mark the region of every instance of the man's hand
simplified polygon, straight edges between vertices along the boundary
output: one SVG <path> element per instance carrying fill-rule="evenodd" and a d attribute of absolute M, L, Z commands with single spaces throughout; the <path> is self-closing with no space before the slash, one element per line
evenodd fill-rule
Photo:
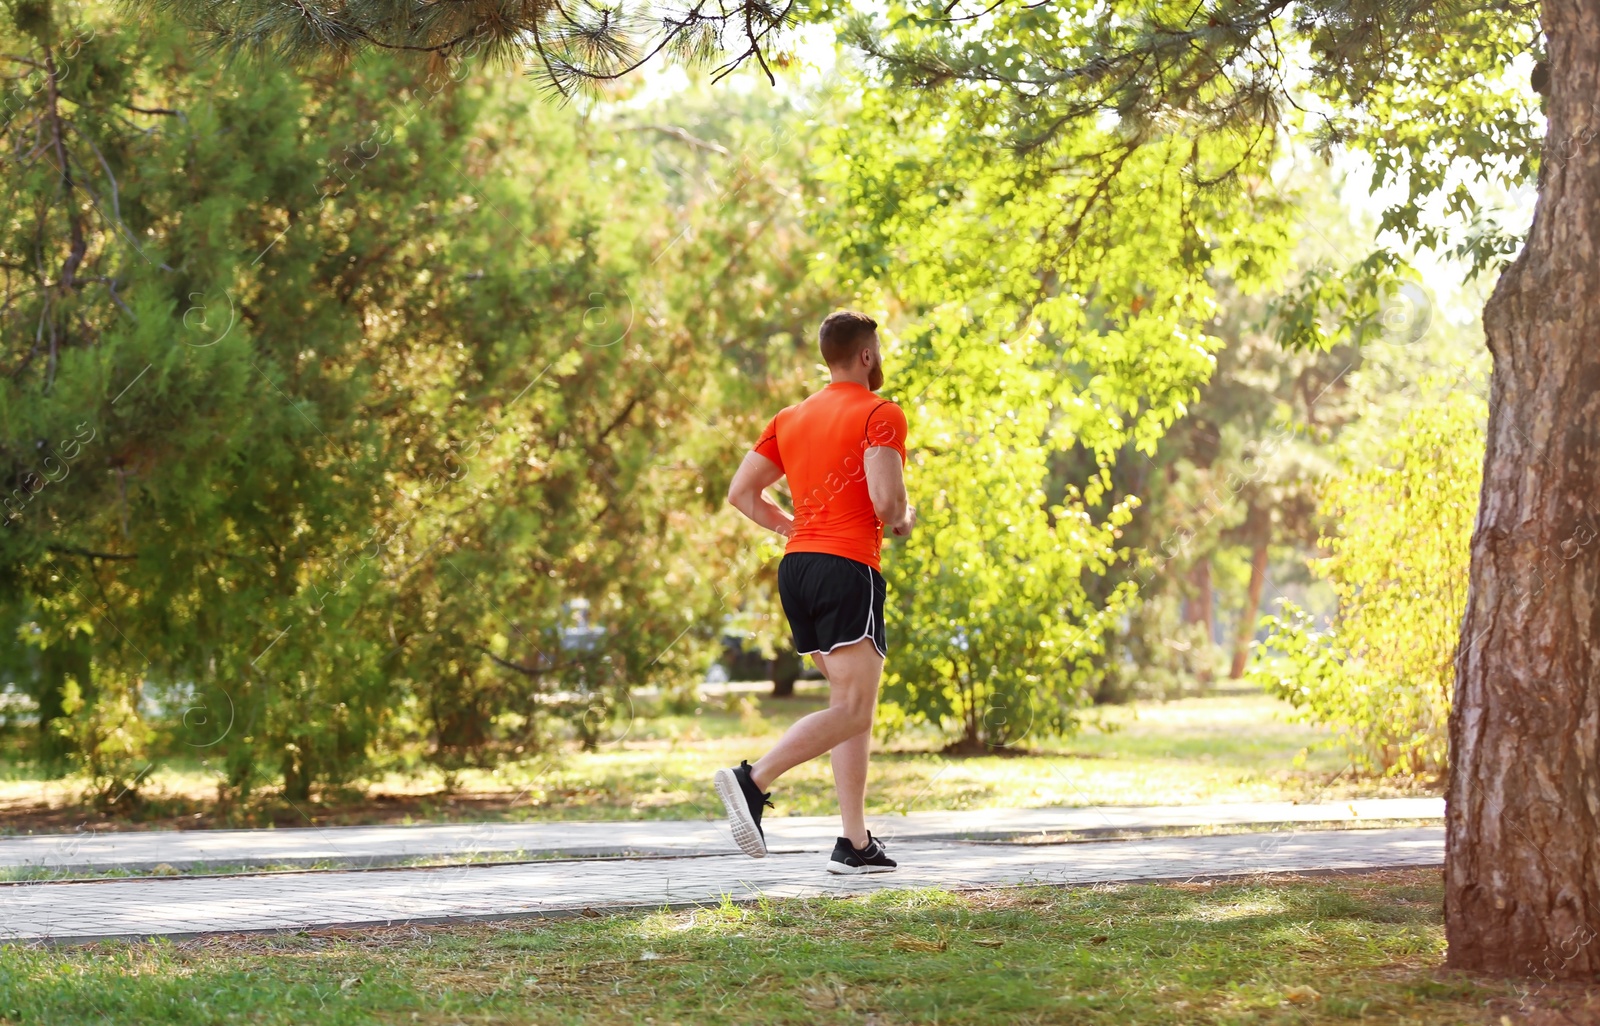
<path fill-rule="evenodd" d="M 901 522 L 891 527 L 891 532 L 898 537 L 907 537 L 911 534 L 917 519 L 915 507 L 908 504 L 905 515 Z"/>

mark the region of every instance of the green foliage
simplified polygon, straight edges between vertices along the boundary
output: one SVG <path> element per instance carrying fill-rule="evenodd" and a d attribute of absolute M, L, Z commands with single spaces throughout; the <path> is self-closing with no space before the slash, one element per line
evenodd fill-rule
<path fill-rule="evenodd" d="M 139 689 L 137 680 L 102 680 L 89 695 L 75 677 L 67 676 L 62 689 L 61 716 L 51 725 L 70 745 L 69 749 L 91 782 L 97 805 L 109 810 L 124 800 L 137 801 L 136 787 L 141 776 L 152 765 L 146 760 L 154 733 L 137 708 Z"/>
<path fill-rule="evenodd" d="M 1444 771 L 1447 754 L 1446 732 L 1460 622 L 1466 600 L 1469 547 L 1480 487 L 1486 403 L 1468 392 L 1453 391 L 1442 400 L 1415 410 L 1375 443 L 1352 449 L 1319 496 L 1322 512 L 1340 526 L 1324 543 L 1331 554 L 1313 563 L 1316 574 L 1331 583 L 1341 603 L 1332 627 L 1318 631 L 1309 615 L 1286 601 L 1281 615 L 1264 618 L 1270 632 L 1250 676 L 1297 707 L 1305 719 L 1338 729 L 1358 766 L 1389 774 L 1430 775 Z"/>
<path fill-rule="evenodd" d="M 1197 5 L 1154 0 L 1127 0 L 1105 7 L 1077 4 L 986 7 L 980 13 L 930 0 L 913 0 L 848 18 L 841 33 L 908 91 L 980 92 L 988 98 L 995 137 L 1023 150 L 1038 150 L 1097 126 L 1115 141 L 1071 168 L 1094 181 L 1121 178 L 1124 157 L 1178 132 L 1201 154 L 1208 139 L 1241 142 L 1245 158 L 1238 167 L 1189 164 L 1195 180 L 1271 188 L 1271 176 L 1253 180 L 1251 166 L 1270 167 L 1272 152 L 1303 139 L 1328 157 L 1342 149 L 1362 150 L 1372 159 L 1375 187 L 1394 187 L 1380 226 L 1389 236 L 1358 258 L 1325 266 L 1285 308 L 1280 338 L 1294 346 L 1341 340 L 1360 331 L 1411 275 L 1393 242 L 1454 252 L 1476 270 L 1497 270 L 1520 243 L 1517 226 L 1505 227 L 1494 195 L 1536 182 L 1543 121 L 1537 89 L 1542 55 L 1536 4 L 1387 4 L 1370 0 L 1321 0 L 1289 6 L 1269 0 Z M 1554 159 L 1568 159 L 1584 141 L 1564 138 L 1548 148 Z"/>
<path fill-rule="evenodd" d="M 1169 696 L 1202 688 L 1234 672 L 1257 618 L 1250 582 L 1257 555 L 1268 556 L 1277 587 L 1292 579 L 1282 553 L 1303 551 L 1319 537 L 1313 485 L 1328 470 L 1331 444 L 1353 413 L 1346 394 L 1350 368 L 1363 360 L 1360 352 L 1342 345 L 1329 351 L 1286 352 L 1264 327 L 1272 301 L 1241 295 L 1231 282 L 1218 281 L 1219 313 L 1211 328 L 1226 343 L 1217 355 L 1217 368 L 1185 415 L 1161 440 L 1150 459 L 1123 459 L 1111 472 L 1118 489 L 1140 496 L 1140 510 L 1125 537 L 1135 557 L 1109 574 L 1106 586 L 1130 580 L 1137 585 L 1137 598 L 1110 641 L 1098 700 L 1115 700 L 1134 694 Z M 1081 459 L 1061 468 L 1063 476 L 1079 469 Z"/>
<path fill-rule="evenodd" d="M 1419 793 L 1422 781 L 1333 778 L 1343 764 L 1336 750 L 1307 751 L 1322 731 L 1305 724 L 1281 722 L 1282 703 L 1261 692 L 1105 707 L 1083 714 L 1083 731 L 1057 740 L 1031 735 L 1024 743 L 952 761 L 940 748 L 944 735 L 932 726 L 906 728 L 893 753 L 873 761 L 866 808 L 869 815 L 898 815 L 908 811 L 1082 805 L 1146 805 L 1254 801 L 1315 801 Z M 220 807 L 215 804 L 217 776 L 196 758 L 161 757 L 140 781 L 138 815 L 152 825 L 188 829 L 264 825 L 285 819 L 305 826 L 476 820 L 502 822 L 684 820 L 704 815 L 704 781 L 715 771 L 772 746 L 797 719 L 826 706 L 825 689 L 802 686 L 795 697 L 738 695 L 678 702 L 635 695 L 629 745 L 605 745 L 592 754 L 557 759 L 549 752 L 451 771 L 434 764 L 379 781 L 382 797 L 347 792 L 301 808 L 307 816 L 268 802 Z M 783 815 L 828 816 L 838 811 L 829 760 L 806 762 L 783 776 L 780 809 Z M 43 792 L 41 768 L 0 764 L 12 790 L 27 781 Z"/>
<path fill-rule="evenodd" d="M 0 379 L 0 455 L 11 496 L 0 546 L 8 667 L 35 699 L 41 719 L 38 754 L 65 739 L 111 797 L 131 782 L 122 768 L 145 752 L 202 754 L 237 799 L 267 786 L 296 801 L 420 750 L 447 768 L 491 760 L 570 730 L 595 745 L 625 728 L 630 687 L 679 688 L 702 672 L 721 614 L 756 560 L 733 521 L 715 517 L 740 440 L 717 422 L 769 387 L 727 372 L 751 355 L 784 354 L 820 304 L 783 229 L 791 146 L 770 130 L 754 130 L 669 188 L 627 122 L 597 126 L 456 66 L 433 78 L 381 59 L 347 75 L 262 68 L 240 76 L 198 57 L 180 33 L 145 35 L 93 8 L 59 103 L 48 89 L 26 92 L 7 130 L 18 138 L 60 132 L 74 175 L 66 180 L 35 152 L 4 198 L 6 376 Z M 565 645 L 579 598 L 604 632 L 592 647 Z M 744 250 L 749 274 L 725 274 L 730 255 Z M 7 48 L 37 54 L 41 45 L 7 33 Z"/>
<path fill-rule="evenodd" d="M 889 386 L 910 414 L 920 532 L 886 557 L 896 605 L 885 729 L 932 723 L 960 746 L 1009 745 L 1065 730 L 1131 657 L 1172 679 L 1217 664 L 1184 585 L 1314 530 L 1305 499 L 1329 362 L 1384 331 L 1408 269 L 1386 248 L 1349 267 L 1314 265 L 1280 291 L 1300 234 L 1274 151 L 1282 127 L 1301 128 L 1275 64 L 1276 32 L 1305 43 L 1326 74 L 1307 88 L 1348 109 L 1324 119 L 1326 143 L 1384 146 L 1379 181 L 1413 186 L 1381 227 L 1426 244 L 1419 197 L 1455 188 L 1446 157 L 1477 160 L 1500 186 L 1527 180 L 1535 111 L 1501 86 L 1532 20 L 1445 8 L 1376 12 L 1404 44 L 1375 60 L 1339 5 L 1208 9 L 1140 2 L 1109 18 L 1088 6 L 999 8 L 953 32 L 948 8 L 896 3 L 883 27 L 853 21 L 846 34 L 881 59 L 888 78 L 851 77 L 811 123 L 743 96 L 738 116 L 715 116 L 721 96 L 555 111 L 470 63 L 511 56 L 552 13 L 541 4 L 488 24 L 480 10 L 437 5 L 419 19 L 382 5 L 197 7 L 171 2 L 237 46 L 295 56 L 416 44 L 434 53 L 428 71 L 384 57 L 342 67 L 224 69 L 179 33 L 130 27 L 101 8 L 14 4 L 1 35 L 14 67 L 4 129 L 19 158 L 0 224 L 7 292 L 0 400 L 0 466 L 8 494 L 0 550 L 0 663 L 40 710 L 39 758 L 75 755 L 105 797 L 128 789 L 142 760 L 199 752 L 221 771 L 230 798 L 277 787 L 294 800 L 423 753 L 451 774 L 573 736 L 592 749 L 626 730 L 634 686 L 684 692 L 730 625 L 775 652 L 774 547 L 721 507 L 728 474 L 763 416 L 807 391 L 813 325 L 833 301 L 882 310 L 893 330 Z M 602 11 L 535 44 L 557 85 L 635 60 Z M 1249 297 L 1275 291 L 1278 336 L 1310 352 L 1279 361 L 1230 316 Z M 719 45 L 704 19 L 666 30 L 703 57 Z M 743 9 L 751 55 L 787 13 Z M 580 600 L 602 632 L 571 645 Z M 1481 220 L 1472 192 L 1454 191 L 1449 213 Z M 1383 662 L 1380 645 L 1338 658 L 1339 668 Z M 1467 32 L 1487 33 L 1483 46 L 1435 50 Z M 1163 664 L 1154 653 L 1171 642 L 1196 652 Z"/>
<path fill-rule="evenodd" d="M 1086 178 L 1067 169 L 1118 144 L 1108 133 L 1087 126 L 1031 150 L 1008 147 L 995 134 L 993 90 L 975 83 L 928 94 L 865 83 L 824 137 L 820 176 L 828 188 L 814 221 L 819 237 L 838 240 L 818 267 L 908 327 L 889 359 L 889 393 L 907 409 L 916 456 L 907 481 L 925 520 L 906 546 L 895 546 L 884 567 L 897 601 L 883 727 L 930 721 L 962 747 L 1020 744 L 1027 736 L 1070 730 L 1105 669 L 1093 659 L 1135 588 L 1128 582 L 1098 589 L 1096 579 L 1130 554 L 1118 538 L 1137 502 L 1111 490 L 1118 459 L 1146 461 L 1168 429 L 1184 415 L 1215 366 L 1215 277 L 1226 276 L 1257 288 L 1277 279 L 1292 241 L 1279 197 L 1199 184 L 1193 168 L 1238 165 L 1238 142 L 1210 141 L 1199 153 L 1175 135 L 1118 158 L 1122 173 L 1113 180 Z M 1070 481 L 1053 477 L 1063 455 L 1084 457 Z"/>
<path fill-rule="evenodd" d="M 1354 32 L 1330 16 L 1336 7 L 1319 16 L 1308 11 L 1296 18 L 1319 64 L 1308 85 L 1336 114 L 1313 122 L 1312 140 L 1327 153 L 1342 145 L 1363 150 L 1373 163 L 1373 190 L 1394 186 L 1398 197 L 1383 210 L 1379 228 L 1411 246 L 1448 253 L 1465 261 L 1472 272 L 1498 272 L 1521 246 L 1521 235 L 1504 228 L 1494 202 L 1496 191 L 1536 184 L 1543 140 L 1541 103 L 1524 74 L 1541 55 L 1542 43 L 1534 5 L 1442 4 L 1400 12 L 1385 9 Z M 1569 158 L 1571 140 L 1552 140 L 1551 157 Z M 1399 34 L 1379 43 L 1386 28 Z M 1384 258 L 1382 248 L 1364 263 Z"/>
<path fill-rule="evenodd" d="M 1129 586 L 1104 604 L 1092 603 L 1084 582 L 1122 556 L 1115 539 L 1132 515 L 1135 500 L 1120 502 L 1098 523 L 1075 491 L 1058 505 L 1046 502 L 1054 376 L 1048 368 L 1049 350 L 1031 333 L 992 346 L 958 346 L 909 361 L 914 369 L 939 368 L 930 381 L 912 371 L 897 387 L 916 397 L 910 412 L 911 477 L 919 503 L 919 525 L 910 543 L 895 548 L 887 562 L 893 608 L 890 618 L 895 650 L 884 681 L 882 727 L 890 735 L 906 721 L 938 725 L 964 749 L 1020 745 L 1031 736 L 1066 733 L 1075 727 L 1074 709 L 1087 703 L 1094 668 L 1090 659 L 1109 623 L 1121 613 Z M 960 328 L 936 321 L 906 339 L 907 347 L 938 346 Z"/>

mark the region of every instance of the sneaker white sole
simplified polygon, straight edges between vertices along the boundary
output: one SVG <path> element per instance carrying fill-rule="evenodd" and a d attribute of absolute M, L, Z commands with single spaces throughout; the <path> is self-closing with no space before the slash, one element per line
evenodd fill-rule
<path fill-rule="evenodd" d="M 827 868 L 828 873 L 836 875 L 858 875 L 893 872 L 897 867 L 889 867 L 866 865 L 857 867 L 830 861 Z"/>
<path fill-rule="evenodd" d="M 767 848 L 760 831 L 750 813 L 738 780 L 731 769 L 718 769 L 714 775 L 714 786 L 726 809 L 730 828 L 735 842 L 743 852 L 753 858 L 763 858 L 767 853 Z"/>

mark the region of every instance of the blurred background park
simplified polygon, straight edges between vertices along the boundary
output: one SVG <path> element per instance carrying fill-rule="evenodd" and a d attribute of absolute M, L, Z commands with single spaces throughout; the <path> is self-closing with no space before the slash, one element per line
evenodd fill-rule
<path fill-rule="evenodd" d="M 1477 312 L 1531 212 L 1531 192 L 1479 183 L 1421 207 L 1388 165 L 1337 139 L 1288 138 L 1268 152 L 1222 136 L 1159 140 L 1117 157 L 1115 132 L 1086 120 L 1034 148 L 998 142 L 980 92 L 900 89 L 816 26 L 801 30 L 773 77 L 746 66 L 722 80 L 669 64 L 565 98 L 513 66 L 367 55 L 344 69 L 227 62 L 180 27 L 123 19 L 109 2 L 53 7 L 51 59 L 7 64 L 0 454 L 7 484 L 0 561 L 0 829 L 702 816 L 712 769 L 751 756 L 826 694 L 790 650 L 775 594 L 778 545 L 724 506 L 727 481 L 768 416 L 825 383 L 814 332 L 830 309 L 855 306 L 884 323 L 886 394 L 908 411 L 916 535 L 886 545 L 890 642 L 869 811 L 1346 797 L 1437 792 L 1483 455 L 1488 363 Z M 779 815 L 829 812 L 826 764 L 786 778 Z M 1483 81 L 1509 111 L 1535 105 L 1521 57 Z M 17 7 L 5 49 L 34 54 L 37 30 Z"/>

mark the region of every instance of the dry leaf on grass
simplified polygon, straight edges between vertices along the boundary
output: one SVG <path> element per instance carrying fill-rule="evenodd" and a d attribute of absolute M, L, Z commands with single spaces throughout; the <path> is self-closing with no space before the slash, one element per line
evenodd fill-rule
<path fill-rule="evenodd" d="M 847 1008 L 846 995 L 846 988 L 836 980 L 824 980 L 817 985 L 807 986 L 800 993 L 801 1001 L 814 1010 Z"/>
<path fill-rule="evenodd" d="M 902 951 L 941 952 L 947 950 L 948 942 L 942 938 L 936 941 L 931 941 L 909 937 L 903 937 L 895 939 L 893 946 Z"/>
<path fill-rule="evenodd" d="M 998 948 L 1002 946 L 1004 941 L 996 939 L 975 939 L 974 942 L 977 945 L 988 948 Z"/>
<path fill-rule="evenodd" d="M 1319 1000 L 1321 996 L 1319 992 L 1310 986 L 1295 986 L 1285 991 L 1285 1000 L 1294 1004 L 1311 1004 Z"/>

